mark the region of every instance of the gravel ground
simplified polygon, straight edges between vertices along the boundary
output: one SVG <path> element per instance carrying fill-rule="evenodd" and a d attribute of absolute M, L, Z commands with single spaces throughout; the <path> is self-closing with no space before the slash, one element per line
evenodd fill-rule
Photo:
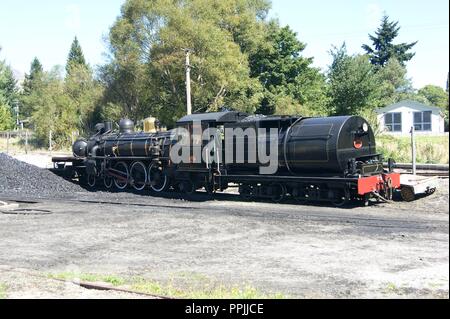
<path fill-rule="evenodd" d="M 205 200 L 200 194 L 195 203 L 173 198 L 158 198 L 127 193 L 86 192 L 67 195 L 65 201 L 43 200 L 35 204 L 21 204 L 23 209 L 46 210 L 51 214 L 20 215 L 0 214 L 0 264 L 15 268 L 27 268 L 43 273 L 59 273 L 74 268 L 82 272 L 117 275 L 123 277 L 143 276 L 158 281 L 183 281 L 187 276 L 193 278 L 204 277 L 229 285 L 250 285 L 265 293 L 278 293 L 297 298 L 448 298 L 449 284 L 449 233 L 448 180 L 442 180 L 437 193 L 410 203 L 400 202 L 342 209 L 324 206 L 307 206 L 240 201 L 231 194 L 217 196 L 215 200 Z M 27 285 L 17 289 L 18 296 L 27 294 Z M 0 200 L 12 196 L 0 190 Z M 130 203 L 126 206 L 113 204 L 117 201 Z M 59 297 L 58 292 L 52 291 L 48 296 Z M 0 280 L 10 282 L 6 274 Z M 86 201 L 103 201 L 102 205 Z M 85 202 L 70 201 L 72 197 Z"/>
<path fill-rule="evenodd" d="M 57 176 L 45 169 L 41 169 L 37 167 L 15 159 L 3 153 L 0 153 L 0 191 L 6 191 L 23 195 L 28 195 L 39 198 L 49 196 L 53 196 L 58 193 L 84 192 L 84 189 L 77 185 L 67 181 Z"/>
<path fill-rule="evenodd" d="M 174 194 L 158 197 L 129 193 L 89 192 L 46 171 L 0 154 L 0 199 L 36 200 L 36 203 L 20 203 L 21 211 L 0 213 L 0 296 L 4 288 L 8 298 L 133 298 L 137 296 L 124 293 L 94 291 L 44 278 L 40 275 L 65 272 L 74 268 L 80 272 L 116 275 L 126 277 L 142 276 L 157 281 L 185 281 L 186 277 L 205 278 L 231 286 L 250 285 L 265 293 L 278 293 L 297 298 L 394 298 L 401 297 L 424 298 L 448 298 L 449 284 L 449 179 L 441 180 L 437 193 L 409 203 L 404 202 L 338 209 L 321 205 L 301 206 L 294 203 L 277 204 L 242 201 L 231 192 L 217 195 L 213 200 L 199 193 L 192 201 L 186 201 Z M 119 201 L 129 205 L 118 205 Z"/>

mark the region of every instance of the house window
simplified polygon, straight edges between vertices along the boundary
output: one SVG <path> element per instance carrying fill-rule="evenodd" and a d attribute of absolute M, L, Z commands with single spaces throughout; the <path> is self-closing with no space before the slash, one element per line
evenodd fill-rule
<path fill-rule="evenodd" d="M 431 118 L 432 112 L 430 111 L 426 111 L 422 112 L 414 112 L 414 126 L 416 131 L 431 131 Z"/>
<path fill-rule="evenodd" d="M 385 127 L 388 131 L 393 132 L 401 132 L 402 130 L 402 118 L 401 113 L 388 113 L 384 115 Z"/>

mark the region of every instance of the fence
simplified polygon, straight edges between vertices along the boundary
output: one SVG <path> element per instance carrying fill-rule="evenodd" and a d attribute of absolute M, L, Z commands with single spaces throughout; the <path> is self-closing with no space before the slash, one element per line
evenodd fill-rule
<path fill-rule="evenodd" d="M 2 145 L 6 150 L 6 154 L 9 154 L 11 149 L 13 140 L 17 140 L 18 139 L 24 143 L 24 147 L 25 153 L 28 153 L 29 149 L 29 141 L 31 137 L 32 139 L 33 133 L 33 132 L 26 130 L 21 130 L 19 131 L 0 131 L 0 138 L 7 142 L 5 147 L 2 143 Z"/>
<path fill-rule="evenodd" d="M 35 134 L 31 131 L 27 130 L 17 130 L 15 131 L 0 131 L 0 140 L 3 141 L 0 145 L 0 152 L 5 150 L 6 154 L 10 153 L 14 143 L 16 148 L 18 143 L 27 155 L 31 148 L 30 146 L 30 142 Z M 52 131 L 49 131 L 48 138 L 48 151 L 52 152 L 54 145 L 52 135 Z M 71 133 L 71 141 L 72 145 L 78 137 L 80 133 L 75 131 Z"/>

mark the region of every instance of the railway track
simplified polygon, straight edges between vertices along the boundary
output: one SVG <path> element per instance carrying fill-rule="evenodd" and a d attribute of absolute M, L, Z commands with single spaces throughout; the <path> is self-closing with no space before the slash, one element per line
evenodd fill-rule
<path fill-rule="evenodd" d="M 416 164 L 416 175 L 428 176 L 449 177 L 449 164 Z M 408 163 L 396 163 L 394 167 L 394 171 L 403 174 L 412 174 L 412 164 Z M 384 166 L 387 170 L 388 166 L 385 162 Z"/>
<path fill-rule="evenodd" d="M 449 176 L 449 171 L 417 171 L 416 173 L 417 175 L 433 177 L 435 176 L 444 178 L 448 178 Z"/>

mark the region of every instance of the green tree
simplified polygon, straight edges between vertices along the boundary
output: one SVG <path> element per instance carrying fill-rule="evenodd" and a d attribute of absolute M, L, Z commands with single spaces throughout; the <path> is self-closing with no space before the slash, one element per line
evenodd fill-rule
<path fill-rule="evenodd" d="M 58 148 L 70 145 L 71 141 L 71 134 L 78 129 L 74 103 L 65 91 L 64 81 L 61 76 L 61 72 L 59 68 L 54 68 L 49 72 L 44 72 L 42 76 L 41 85 L 32 92 L 29 97 L 30 104 L 34 107 L 31 118 L 37 140 L 42 146 L 48 146 L 48 142 L 49 132 L 52 131 L 53 146 Z"/>
<path fill-rule="evenodd" d="M 449 97 L 448 93 L 442 87 L 434 85 L 426 85 L 418 91 L 418 95 L 424 97 L 431 105 L 440 107 L 445 116 L 446 121 L 448 122 L 449 116 Z"/>
<path fill-rule="evenodd" d="M 426 85 L 418 91 L 418 94 L 426 98 L 433 106 L 437 106 L 443 109 L 448 108 L 449 98 L 447 93 L 442 87 L 434 85 Z"/>
<path fill-rule="evenodd" d="M 72 65 L 71 71 L 64 81 L 64 92 L 70 101 L 68 105 L 71 109 L 67 112 L 72 112 L 71 116 L 75 119 L 74 125 L 80 133 L 85 134 L 92 130 L 92 124 L 100 117 L 96 112 L 103 93 L 103 89 L 99 82 L 94 79 L 91 68 L 81 65 Z"/>
<path fill-rule="evenodd" d="M 76 36 L 73 41 L 69 52 L 67 61 L 66 66 L 66 71 L 69 75 L 73 66 L 83 66 L 87 67 L 86 61 L 80 44 Z"/>
<path fill-rule="evenodd" d="M 418 42 L 394 44 L 395 39 L 399 34 L 400 29 L 399 22 L 394 22 L 389 20 L 389 16 L 384 15 L 381 21 L 381 24 L 373 36 L 369 34 L 369 37 L 372 42 L 373 48 L 369 45 L 365 44 L 361 47 L 369 54 L 371 63 L 377 66 L 385 66 L 391 58 L 395 58 L 403 66 L 414 57 L 415 53 L 409 52 Z"/>
<path fill-rule="evenodd" d="M 36 90 L 40 87 L 42 80 L 43 73 L 44 73 L 42 65 L 38 59 L 34 58 L 31 64 L 29 74 L 25 74 L 25 79 L 23 83 L 23 90 L 20 96 L 20 111 L 22 119 L 29 119 L 33 110 L 33 106 L 30 103 L 29 96 Z"/>
<path fill-rule="evenodd" d="M 262 88 L 258 79 L 250 76 L 248 55 L 257 50 L 258 44 L 264 37 L 264 18 L 270 5 L 264 0 L 193 0 L 182 2 L 176 2 L 164 0 L 147 1 L 141 0 L 128 0 L 122 8 L 122 13 L 111 29 L 109 39 L 111 58 L 109 63 L 102 68 L 102 79 L 107 88 L 105 101 L 122 107 L 122 113 L 136 119 L 151 115 L 158 116 L 163 123 L 170 126 L 180 117 L 185 114 L 186 104 L 185 89 L 184 48 L 193 49 L 191 58 L 192 72 L 192 91 L 193 111 L 216 111 L 223 107 L 250 112 L 254 111 L 259 106 L 262 95 Z"/>
<path fill-rule="evenodd" d="M 14 77 L 11 67 L 6 64 L 4 60 L 0 60 L 0 130 L 8 130 L 13 128 L 14 124 L 14 120 L 12 112 L 14 106 L 17 100 L 17 82 Z"/>
<path fill-rule="evenodd" d="M 65 147 L 71 144 L 72 133 L 77 132 L 83 135 L 88 134 L 97 115 L 96 112 L 100 100 L 102 96 L 102 88 L 98 82 L 94 79 L 91 70 L 81 65 L 73 65 L 70 73 L 64 79 L 61 74 L 61 69 L 56 67 L 49 72 L 42 72 L 41 79 L 39 85 L 35 87 L 26 98 L 27 103 L 32 107 L 31 119 L 37 139 L 42 145 L 48 145 L 48 141 L 49 131 L 52 130 L 52 136 L 55 147 Z"/>
<path fill-rule="evenodd" d="M 375 73 L 374 68 L 366 55 L 348 55 L 345 43 L 339 48 L 335 48 L 330 51 L 333 61 L 327 73 L 328 81 L 328 93 L 329 99 L 328 110 L 331 115 L 351 115 L 364 114 L 372 111 L 379 106 L 380 86 L 379 80 Z"/>
<path fill-rule="evenodd" d="M 266 37 L 261 43 L 259 48 L 254 54 L 250 55 L 250 62 L 251 76 L 257 78 L 260 82 L 264 89 L 264 96 L 257 111 L 258 113 L 267 114 L 300 114 L 316 113 L 323 109 L 325 97 L 324 92 L 325 81 L 318 69 L 312 67 L 313 58 L 306 58 L 300 55 L 307 46 L 298 40 L 296 33 L 291 30 L 288 26 L 280 28 L 277 22 L 273 21 L 267 26 Z"/>
<path fill-rule="evenodd" d="M 18 94 L 17 85 L 17 81 L 14 77 L 13 72 L 10 66 L 5 63 L 4 61 L 0 60 L 0 92 L 3 96 L 4 102 L 10 108 L 14 107 L 17 100 Z"/>
<path fill-rule="evenodd" d="M 395 103 L 405 99 L 414 99 L 415 92 L 414 91 L 411 80 L 407 76 L 407 72 L 406 68 L 399 63 L 396 58 L 393 58 L 388 61 L 384 67 L 378 69 L 377 75 L 380 86 L 380 106 L 386 106 Z"/>
<path fill-rule="evenodd" d="M 23 85 L 23 90 L 24 94 L 30 94 L 33 89 L 37 84 L 37 82 L 39 82 L 43 72 L 43 68 L 42 65 L 37 57 L 35 57 L 32 62 L 31 64 L 29 73 L 25 75 L 25 79 Z"/>
<path fill-rule="evenodd" d="M 0 93 L 0 131 L 9 130 L 13 128 L 14 121 L 12 116 L 10 107 L 6 104 L 6 100 L 3 96 L 1 92 Z"/>

